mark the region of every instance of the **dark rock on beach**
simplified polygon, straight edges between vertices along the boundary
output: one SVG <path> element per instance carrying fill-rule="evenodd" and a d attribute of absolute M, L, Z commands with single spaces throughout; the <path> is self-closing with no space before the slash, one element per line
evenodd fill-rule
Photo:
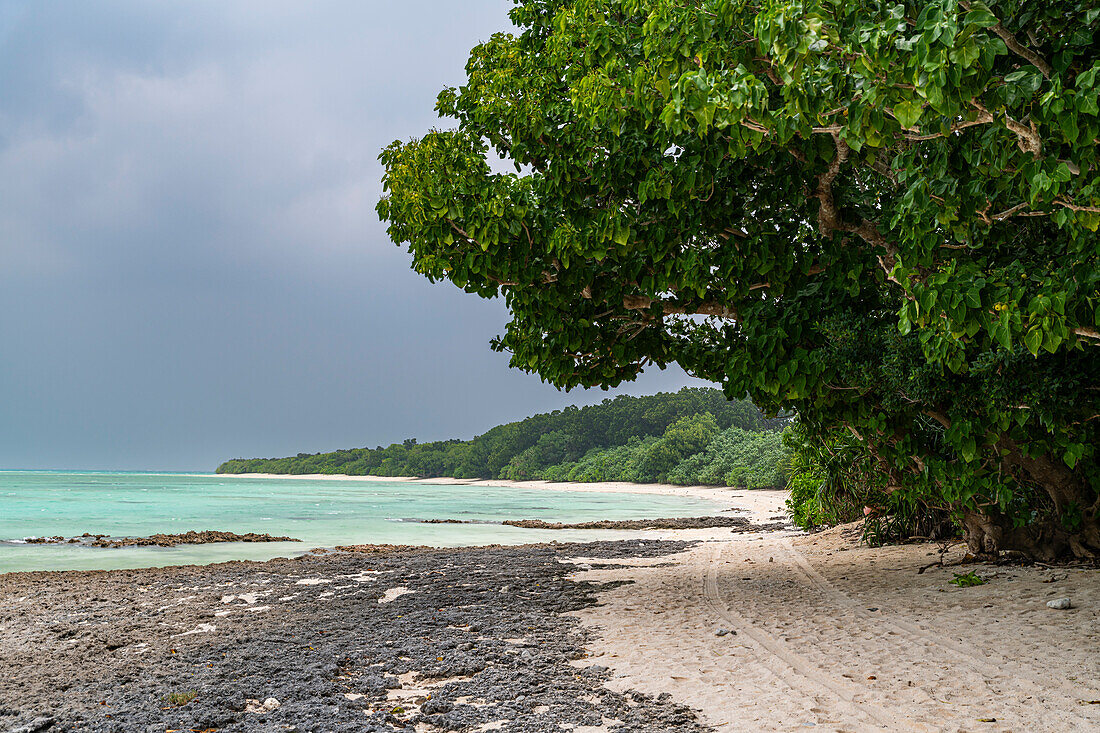
<path fill-rule="evenodd" d="M 663 697 L 613 692 L 603 686 L 609 671 L 585 661 L 586 631 L 565 612 L 593 605 L 599 585 L 567 579 L 576 567 L 562 560 L 578 556 L 599 558 L 610 564 L 621 558 L 656 557 L 685 549 L 687 543 L 625 541 L 454 549 L 387 549 L 381 546 L 258 563 L 236 562 L 209 566 L 103 572 L 19 573 L 0 575 L 0 663 L 9 672 L 0 677 L 0 731 L 29 730 L 119 732 L 216 731 L 386 732 L 498 730 L 544 732 L 599 725 L 613 731 L 682 732 L 702 730 L 692 711 Z"/>
<path fill-rule="evenodd" d="M 90 547 L 105 548 L 113 548 L 137 546 L 151 546 L 172 547 L 183 544 L 202 544 L 228 542 L 301 542 L 299 539 L 283 536 L 273 536 L 269 534 L 248 533 L 242 534 L 214 530 L 196 531 L 192 530 L 181 534 L 156 534 L 146 537 L 124 537 L 114 538 L 109 535 L 85 533 L 78 537 L 67 538 L 59 536 L 52 537 L 28 538 L 26 542 L 32 544 L 43 544 L 80 543 Z"/>
<path fill-rule="evenodd" d="M 779 526 L 755 524 L 742 517 L 716 516 L 663 518 L 628 520 L 603 520 L 575 523 L 558 523 L 532 519 L 502 521 L 503 525 L 532 529 L 562 530 L 567 529 L 601 530 L 696 529 L 723 528 L 738 528 L 747 532 L 765 531 Z"/>
<path fill-rule="evenodd" d="M 660 518 L 627 520 L 602 520 L 574 523 L 549 522 L 537 519 L 505 520 L 497 523 L 518 528 L 548 530 L 652 530 L 656 529 L 669 530 L 726 528 L 733 528 L 737 531 L 749 532 L 766 531 L 774 529 L 783 529 L 791 527 L 789 521 L 761 524 L 753 523 L 743 517 L 715 516 Z M 491 523 L 482 520 L 437 519 L 409 519 L 408 521 L 426 524 L 480 524 Z"/>

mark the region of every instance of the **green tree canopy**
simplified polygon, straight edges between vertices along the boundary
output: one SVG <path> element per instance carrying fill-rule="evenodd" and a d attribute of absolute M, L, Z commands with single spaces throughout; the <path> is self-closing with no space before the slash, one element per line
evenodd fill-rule
<path fill-rule="evenodd" d="M 739 428 L 749 433 L 770 432 L 778 433 L 791 421 L 788 416 L 768 420 L 749 401 L 728 401 L 718 389 L 686 387 L 677 392 L 638 397 L 623 395 L 581 408 L 575 406 L 497 426 L 469 441 L 451 440 L 423 443 L 411 438 L 387 447 L 347 449 L 315 454 L 300 453 L 293 457 L 262 459 L 232 459 L 218 466 L 218 473 L 341 474 L 356 475 L 528 479 L 545 478 L 546 469 L 562 464 L 572 464 L 589 452 L 623 445 L 641 437 L 683 434 L 677 426 L 690 425 L 695 418 L 722 429 Z M 691 447 L 688 433 L 682 435 L 674 447 L 677 452 Z M 616 476 L 615 480 L 655 481 L 656 473 L 649 478 Z"/>
<path fill-rule="evenodd" d="M 1100 238 L 1098 3 L 1091 0 L 974 0 L 518 0 L 510 15 L 518 34 L 500 34 L 471 51 L 466 85 L 440 93 L 437 109 L 458 125 L 384 150 L 385 195 L 377 208 L 395 242 L 407 244 L 416 270 L 484 297 L 503 296 L 513 317 L 493 347 L 511 352 L 512 363 L 560 386 L 611 385 L 634 378 L 645 365 L 676 363 L 771 411 L 790 408 L 823 444 L 836 432 L 855 435 L 886 477 L 888 489 L 961 514 L 974 551 L 1021 550 L 1046 557 L 1100 552 L 1100 390 Z M 493 155 L 515 163 L 517 173 L 494 172 Z"/>

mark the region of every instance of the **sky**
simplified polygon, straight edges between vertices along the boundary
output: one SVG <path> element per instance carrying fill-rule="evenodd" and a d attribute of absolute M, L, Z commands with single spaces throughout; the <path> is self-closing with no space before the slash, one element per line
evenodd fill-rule
<path fill-rule="evenodd" d="M 419 439 L 468 438 L 502 422 L 622 393 L 649 394 L 702 383 L 676 369 L 652 370 L 624 389 L 563 392 L 507 365 L 507 357 L 487 347 L 508 319 L 503 303 L 469 296 L 448 283 L 432 284 L 411 271 L 407 252 L 390 242 L 373 209 L 380 194 L 378 153 L 386 144 L 450 124 L 434 116 L 434 97 L 443 86 L 462 84 L 469 49 L 508 26 L 508 0 L 182 0 L 173 2 L 0 0 L 0 468 L 211 470 L 225 458 L 286 455 Z"/>

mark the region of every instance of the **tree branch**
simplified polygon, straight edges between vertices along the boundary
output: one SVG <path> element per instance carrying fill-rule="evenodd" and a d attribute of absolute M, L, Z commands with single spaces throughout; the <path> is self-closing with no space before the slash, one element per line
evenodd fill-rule
<path fill-rule="evenodd" d="M 864 219 L 858 225 L 842 221 L 834 199 L 832 185 L 839 173 L 842 163 L 848 159 L 851 148 L 835 133 L 833 137 L 836 147 L 837 153 L 827 170 L 818 177 L 817 185 L 814 195 L 819 201 L 818 223 L 820 230 L 824 235 L 836 230 L 855 234 L 872 246 L 881 247 L 886 251 L 886 258 L 879 257 L 880 264 L 888 276 L 898 262 L 899 248 L 884 237 L 874 222 Z"/>
<path fill-rule="evenodd" d="M 1100 341 L 1100 332 L 1096 328 L 1088 327 L 1078 327 L 1073 329 L 1075 334 L 1083 338 Z"/>
<path fill-rule="evenodd" d="M 623 307 L 627 310 L 648 310 L 655 305 L 659 306 L 663 315 L 703 315 L 734 319 L 738 317 L 736 310 L 729 306 L 712 301 L 704 301 L 694 305 L 690 305 L 672 301 L 661 300 L 639 295 L 629 295 L 623 297 Z"/>
<path fill-rule="evenodd" d="M 967 128 L 980 125 L 992 123 L 995 119 L 992 114 L 983 109 L 979 111 L 978 117 L 974 120 L 964 121 L 951 127 L 946 133 L 931 133 L 927 134 L 913 133 L 908 133 L 904 135 L 905 139 L 911 141 L 924 141 L 944 137 Z"/>
<path fill-rule="evenodd" d="M 1014 214 L 1028 207 L 1027 202 L 1023 202 L 995 215 L 991 218 L 995 221 L 1001 221 L 1008 218 Z"/>
<path fill-rule="evenodd" d="M 936 410 L 928 409 L 923 411 L 923 414 L 931 418 L 941 425 L 944 429 L 949 430 L 952 426 L 952 421 L 946 416 Z"/>
<path fill-rule="evenodd" d="M 1056 205 L 1061 206 L 1074 211 L 1085 212 L 1100 213 L 1100 207 L 1090 206 L 1082 206 L 1063 201 L 1057 198 L 1053 203 Z"/>
<path fill-rule="evenodd" d="M 851 149 L 837 134 L 832 133 L 836 149 L 836 154 L 826 170 L 818 178 L 817 185 L 814 195 L 819 201 L 818 223 L 820 231 L 824 233 L 840 229 L 839 215 L 835 202 L 832 189 L 832 185 L 839 173 L 841 165 L 847 160 Z"/>
<path fill-rule="evenodd" d="M 1053 71 L 1051 65 L 1030 49 L 1022 45 L 1010 31 L 1004 27 L 999 20 L 996 25 L 989 28 L 1004 41 L 1007 48 L 1039 69 L 1045 79 L 1049 79 Z M 971 11 L 971 3 L 964 0 L 959 5 L 967 11 Z"/>
<path fill-rule="evenodd" d="M 1021 152 L 1029 152 L 1036 156 L 1040 156 L 1042 149 L 1042 141 L 1033 122 L 1028 126 L 1023 124 L 1007 115 L 1007 112 L 1004 117 L 1006 127 L 1018 137 L 1017 144 Z M 970 101 L 971 106 L 975 107 L 981 114 L 992 116 L 991 112 L 975 99 Z"/>

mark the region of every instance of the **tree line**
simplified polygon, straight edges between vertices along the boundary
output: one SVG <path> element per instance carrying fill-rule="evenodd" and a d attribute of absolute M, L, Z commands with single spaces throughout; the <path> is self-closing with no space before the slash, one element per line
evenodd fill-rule
<path fill-rule="evenodd" d="M 678 392 L 641 397 L 621 396 L 589 407 L 571 407 L 498 426 L 470 440 L 450 440 L 421 443 L 412 438 L 384 447 L 350 449 L 269 459 L 232 459 L 217 467 L 217 473 L 331 474 L 528 480 L 670 482 L 684 485 L 713 484 L 754 488 L 786 486 L 789 463 L 781 434 L 790 421 L 788 417 L 768 418 L 749 401 L 728 401 L 718 389 L 686 387 Z"/>

